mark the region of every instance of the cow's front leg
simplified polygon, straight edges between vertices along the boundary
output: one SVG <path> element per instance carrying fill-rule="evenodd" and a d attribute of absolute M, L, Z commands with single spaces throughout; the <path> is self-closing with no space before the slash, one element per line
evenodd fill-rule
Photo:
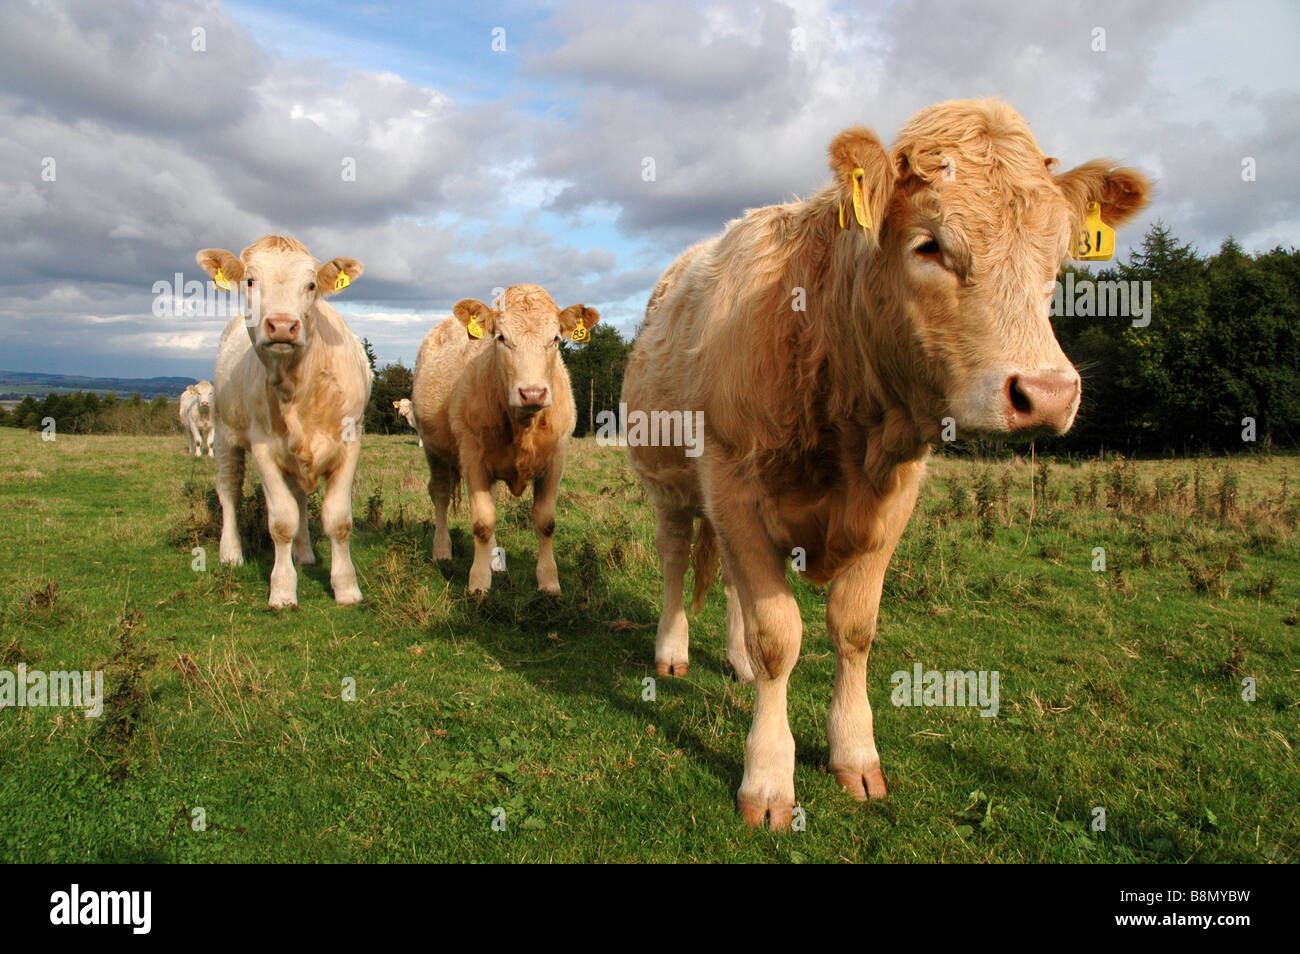
<path fill-rule="evenodd" d="M 711 516 L 736 587 L 744 620 L 746 650 L 756 680 L 753 722 L 746 742 L 744 774 L 737 800 L 740 811 L 749 826 L 760 826 L 765 819 L 773 830 L 785 828 L 791 824 L 795 802 L 794 778 L 795 746 L 787 715 L 787 690 L 789 677 L 798 658 L 801 644 L 801 620 L 797 604 L 785 578 L 784 563 L 756 516 L 762 511 L 735 481 L 728 481 L 721 491 L 716 484 L 709 490 L 713 503 Z"/>
<path fill-rule="evenodd" d="M 873 715 L 866 688 L 867 661 L 875 632 L 884 577 L 895 547 L 915 504 L 919 477 L 906 470 L 900 474 L 900 490 L 882 499 L 880 516 L 885 536 L 882 548 L 861 555 L 839 572 L 831 583 L 827 606 L 827 628 L 837 656 L 833 694 L 828 718 L 829 766 L 842 788 L 859 800 L 886 798 L 887 788 L 874 738 Z"/>
<path fill-rule="evenodd" d="M 350 537 L 353 525 L 352 504 L 352 489 L 359 458 L 360 444 L 358 440 L 343 443 L 343 463 L 326 478 L 326 488 L 322 505 L 322 521 L 324 531 L 331 541 L 330 581 L 337 605 L 358 604 L 362 598 L 350 552 Z"/>
<path fill-rule="evenodd" d="M 201 456 L 202 452 L 202 437 L 198 430 L 197 425 L 191 422 L 189 425 L 190 437 L 190 449 L 194 456 Z"/>
<path fill-rule="evenodd" d="M 297 605 L 296 587 L 297 575 L 293 563 L 291 547 L 298 530 L 299 514 L 298 502 L 267 445 L 253 444 L 252 453 L 262 481 L 268 515 L 268 526 L 274 549 L 274 562 L 271 574 L 268 605 L 273 609 Z"/>
<path fill-rule="evenodd" d="M 206 436 L 207 446 L 207 456 L 212 457 L 214 456 L 214 430 L 209 430 Z"/>
<path fill-rule="evenodd" d="M 555 529 L 556 501 L 564 464 L 563 450 L 558 449 L 546 472 L 534 480 L 533 523 L 538 541 L 538 553 L 536 575 L 539 590 L 551 594 L 559 594 L 561 590 L 558 578 L 558 571 L 553 550 L 553 536 Z"/>
<path fill-rule="evenodd" d="M 473 450 L 461 456 L 461 468 L 465 478 L 469 497 L 472 533 L 474 540 L 474 557 L 469 576 L 469 593 L 474 594 L 485 593 L 491 586 L 493 549 L 495 544 L 495 510 L 488 473 L 482 462 L 481 454 Z"/>
<path fill-rule="evenodd" d="M 307 495 L 295 481 L 291 486 L 297 502 L 299 511 L 299 518 L 298 529 L 293 541 L 292 554 L 295 564 L 299 566 L 314 565 L 317 561 L 312 548 L 309 529 Z"/>

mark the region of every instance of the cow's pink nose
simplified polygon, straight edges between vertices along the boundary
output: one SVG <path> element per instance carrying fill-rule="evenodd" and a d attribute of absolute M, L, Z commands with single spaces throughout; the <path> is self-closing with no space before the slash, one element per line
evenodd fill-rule
<path fill-rule="evenodd" d="M 1011 375 L 1004 386 L 1004 396 L 1007 403 L 1008 431 L 1046 430 L 1063 435 L 1072 425 L 1078 407 L 1081 391 L 1081 380 L 1077 372 L 1071 369 L 1067 371 L 1055 370 L 1027 372 Z"/>
<path fill-rule="evenodd" d="M 522 387 L 517 390 L 521 400 L 521 404 L 525 406 L 540 406 L 544 404 L 547 397 L 548 389 L 543 386 L 534 386 L 532 387 Z"/>
<path fill-rule="evenodd" d="M 267 339 L 272 342 L 292 342 L 296 340 L 300 326 L 299 319 L 286 314 L 275 314 L 267 317 L 264 322 L 265 330 Z"/>

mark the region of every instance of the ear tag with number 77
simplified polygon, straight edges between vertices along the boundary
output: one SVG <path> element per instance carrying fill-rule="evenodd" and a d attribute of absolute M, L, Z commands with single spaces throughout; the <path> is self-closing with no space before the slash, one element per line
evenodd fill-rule
<path fill-rule="evenodd" d="M 1073 257 L 1078 260 L 1097 261 L 1106 261 L 1112 258 L 1115 248 L 1115 231 L 1101 219 L 1100 206 L 1099 202 L 1089 202 L 1086 211 L 1085 226 L 1077 238 Z"/>

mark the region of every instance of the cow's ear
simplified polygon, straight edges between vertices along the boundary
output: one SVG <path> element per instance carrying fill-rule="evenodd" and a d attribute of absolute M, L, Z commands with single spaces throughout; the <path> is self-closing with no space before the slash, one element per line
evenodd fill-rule
<path fill-rule="evenodd" d="M 453 314 L 466 329 L 471 338 L 479 339 L 494 332 L 496 325 L 496 314 L 494 310 L 478 299 L 463 299 L 453 307 Z"/>
<path fill-rule="evenodd" d="M 558 317 L 561 331 L 564 336 L 570 337 L 575 341 L 585 341 L 587 336 L 580 332 L 578 337 L 574 335 L 575 331 L 579 326 L 588 331 L 599 322 L 599 314 L 597 310 L 581 304 L 576 304 L 568 307 L 559 313 Z"/>
<path fill-rule="evenodd" d="M 845 228 L 860 226 L 874 238 L 878 234 L 879 226 L 896 179 L 896 175 L 888 155 L 873 130 L 858 126 L 844 130 L 835 137 L 828 149 L 829 166 L 834 176 L 841 209 L 840 219 Z"/>
<path fill-rule="evenodd" d="M 224 249 L 211 248 L 200 251 L 196 256 L 196 261 L 205 272 L 219 284 L 223 282 L 236 283 L 242 281 L 244 274 L 244 265 L 234 254 Z"/>
<path fill-rule="evenodd" d="M 1152 193 L 1152 186 L 1144 174 L 1132 168 L 1118 167 L 1110 160 L 1096 159 L 1055 176 L 1055 181 L 1074 207 L 1078 221 L 1083 221 L 1087 204 L 1098 201 L 1103 221 L 1113 227 L 1123 224 L 1131 219 L 1147 205 Z"/>
<path fill-rule="evenodd" d="M 344 257 L 337 257 L 319 266 L 317 270 L 316 289 L 319 296 L 329 296 L 347 287 L 363 273 L 363 265 L 356 259 Z"/>

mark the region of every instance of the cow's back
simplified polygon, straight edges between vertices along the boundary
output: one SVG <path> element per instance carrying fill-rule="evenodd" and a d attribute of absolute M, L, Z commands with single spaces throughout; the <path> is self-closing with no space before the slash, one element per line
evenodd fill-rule
<path fill-rule="evenodd" d="M 469 338 L 464 326 L 452 315 L 434 326 L 426 335 L 420 347 L 415 364 L 411 402 L 418 430 L 426 450 L 450 462 L 457 459 L 457 449 L 451 421 L 453 395 L 460 383 L 467 364 L 485 345 L 479 340 Z"/>

